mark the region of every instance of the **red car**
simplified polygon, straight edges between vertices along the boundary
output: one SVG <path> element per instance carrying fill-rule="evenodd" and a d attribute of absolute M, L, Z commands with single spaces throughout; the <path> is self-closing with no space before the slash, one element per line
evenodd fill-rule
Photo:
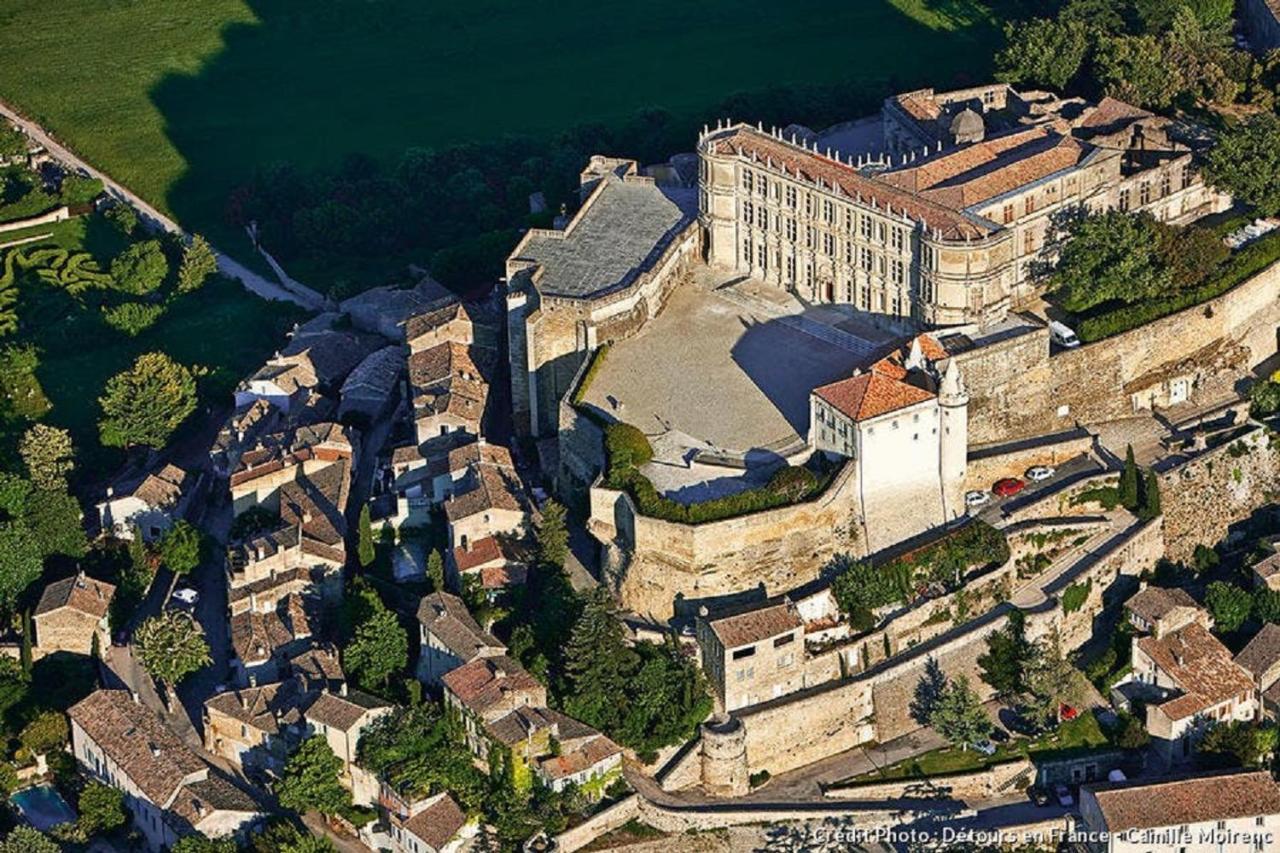
<path fill-rule="evenodd" d="M 1015 495 L 1025 488 L 1026 483 L 1020 479 L 1014 478 L 1004 478 L 995 482 L 992 489 L 993 493 L 999 497 L 1009 497 Z"/>
<path fill-rule="evenodd" d="M 1064 721 L 1070 721 L 1076 719 L 1079 713 L 1078 710 L 1071 706 L 1065 703 L 1060 705 L 1059 712 L 1060 719 Z"/>

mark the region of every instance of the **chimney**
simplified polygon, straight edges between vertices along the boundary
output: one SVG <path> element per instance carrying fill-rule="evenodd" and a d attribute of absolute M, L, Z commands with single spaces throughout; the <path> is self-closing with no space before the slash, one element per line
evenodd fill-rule
<path fill-rule="evenodd" d="M 239 692 L 239 702 L 243 710 L 248 710 L 248 698 L 243 692 Z"/>
<path fill-rule="evenodd" d="M 340 682 L 339 691 L 339 695 L 345 698 L 348 694 L 348 688 L 347 684 L 345 680 Z"/>
<path fill-rule="evenodd" d="M 132 701 L 136 704 L 140 704 L 140 696 L 136 690 L 130 690 L 130 694 Z"/>
<path fill-rule="evenodd" d="M 159 757 L 161 753 L 160 749 L 154 742 L 149 742 L 149 748 L 151 752 L 154 757 Z"/>
<path fill-rule="evenodd" d="M 260 561 L 265 558 L 265 549 L 263 545 L 259 544 L 255 546 L 255 551 L 256 559 Z"/>
<path fill-rule="evenodd" d="M 312 518 L 311 513 L 307 510 L 303 510 L 301 514 L 301 519 L 303 524 L 311 523 Z"/>
<path fill-rule="evenodd" d="M 113 497 L 114 491 L 113 486 L 106 486 L 106 494 L 107 498 Z"/>

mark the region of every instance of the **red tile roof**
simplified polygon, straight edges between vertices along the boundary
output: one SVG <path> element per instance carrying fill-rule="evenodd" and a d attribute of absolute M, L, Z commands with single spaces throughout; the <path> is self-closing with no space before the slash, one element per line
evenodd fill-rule
<path fill-rule="evenodd" d="M 855 421 L 866 420 L 933 399 L 935 395 L 925 390 L 874 370 L 816 388 L 812 392 L 826 402 Z"/>
<path fill-rule="evenodd" d="M 1188 778 L 1147 782 L 1135 781 L 1087 787 L 1097 801 L 1108 831 L 1113 833 L 1161 827 L 1169 827 L 1280 814 L 1280 789 L 1266 770 L 1197 776 Z"/>
<path fill-rule="evenodd" d="M 459 832 L 465 825 L 467 821 L 466 815 L 449 794 L 445 793 L 434 803 L 423 809 L 403 824 L 403 828 L 435 850 L 443 849 Z"/>
<path fill-rule="evenodd" d="M 768 639 L 793 630 L 802 626 L 802 621 L 793 607 L 784 602 L 712 620 L 708 624 L 727 650 Z"/>
<path fill-rule="evenodd" d="M 442 679 L 444 685 L 467 709 L 488 720 L 491 709 L 505 713 L 511 707 L 527 704 L 542 706 L 546 705 L 546 689 L 514 660 L 504 655 L 477 659 L 445 674 Z"/>
<path fill-rule="evenodd" d="M 79 574 L 51 583 L 45 587 L 35 610 L 35 615 L 40 616 L 65 607 L 100 618 L 106 614 L 115 591 L 114 585 Z"/>

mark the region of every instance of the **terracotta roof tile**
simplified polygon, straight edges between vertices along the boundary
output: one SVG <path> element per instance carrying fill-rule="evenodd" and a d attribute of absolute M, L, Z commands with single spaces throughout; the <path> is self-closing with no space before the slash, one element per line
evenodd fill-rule
<path fill-rule="evenodd" d="M 479 655 L 495 651 L 505 652 L 506 648 L 498 639 L 480 626 L 472 616 L 460 597 L 444 592 L 436 592 L 423 597 L 417 611 L 417 618 L 422 626 L 465 662 L 469 662 Z"/>
<path fill-rule="evenodd" d="M 1182 589 L 1150 586 L 1138 592 L 1125 602 L 1125 607 L 1147 622 L 1152 623 L 1158 622 L 1178 607 L 1199 608 L 1197 602 Z"/>
<path fill-rule="evenodd" d="M 81 574 L 50 583 L 43 591 L 34 612 L 37 617 L 65 607 L 99 618 L 103 617 L 107 612 L 116 588 L 111 584 L 88 577 Z"/>
<path fill-rule="evenodd" d="M 587 770 L 622 754 L 622 748 L 603 734 L 599 734 L 575 749 L 563 751 L 561 755 L 548 757 L 539 760 L 538 765 L 542 775 L 549 780 L 559 780 Z"/>
<path fill-rule="evenodd" d="M 441 850 L 460 832 L 467 822 L 466 815 L 450 795 L 446 792 L 436 802 L 420 811 L 403 824 L 403 828 L 421 840 L 435 850 Z"/>
<path fill-rule="evenodd" d="M 754 609 L 708 621 L 709 625 L 726 649 L 730 649 L 761 641 L 801 627 L 803 623 L 793 606 L 784 602 Z"/>
<path fill-rule="evenodd" d="M 546 706 L 546 690 L 535 678 L 510 657 L 503 655 L 474 660 L 444 675 L 442 679 L 444 685 L 463 705 L 486 721 L 491 721 L 522 705 Z"/>
<path fill-rule="evenodd" d="M 863 421 L 901 409 L 934 399 L 934 394 L 883 373 L 873 371 L 814 388 L 813 393 L 855 421 Z"/>
<path fill-rule="evenodd" d="M 1235 696 L 1242 696 L 1252 691 L 1253 683 L 1248 674 L 1232 660 L 1231 652 L 1199 622 L 1193 622 L 1159 639 L 1148 636 L 1136 639 L 1140 649 L 1184 691 L 1182 695 L 1159 705 L 1162 712 L 1171 719 L 1183 719 L 1226 701 Z"/>
<path fill-rule="evenodd" d="M 321 692 L 304 712 L 305 718 L 309 721 L 319 722 L 347 733 L 360 722 L 369 711 L 395 707 L 386 702 L 356 690 L 348 690 L 345 696 L 329 692 Z"/>
<path fill-rule="evenodd" d="M 1108 831 L 1115 833 L 1133 830 L 1194 824 L 1280 814 L 1280 789 L 1266 771 L 1252 771 L 1198 776 L 1173 780 L 1143 781 L 1139 780 L 1086 787 L 1097 800 Z"/>

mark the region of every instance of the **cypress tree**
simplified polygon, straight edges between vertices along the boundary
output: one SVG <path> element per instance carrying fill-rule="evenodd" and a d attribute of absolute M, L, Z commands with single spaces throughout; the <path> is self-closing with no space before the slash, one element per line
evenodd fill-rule
<path fill-rule="evenodd" d="M 369 506 L 367 504 L 362 507 L 359 518 L 357 552 L 359 563 L 362 568 L 366 568 L 373 563 L 375 556 L 375 549 L 371 526 L 371 518 Z"/>
<path fill-rule="evenodd" d="M 32 622 L 29 610 L 24 612 L 22 618 L 22 637 L 20 653 L 20 662 L 23 673 L 30 677 L 33 669 L 32 628 Z"/>
<path fill-rule="evenodd" d="M 1130 510 L 1136 510 L 1139 505 L 1140 474 L 1134 456 L 1133 448 L 1130 444 L 1127 448 L 1125 463 L 1119 482 L 1119 501 L 1121 505 Z"/>
<path fill-rule="evenodd" d="M 1138 515 L 1141 520 L 1148 521 L 1155 518 L 1162 513 L 1161 498 L 1158 479 L 1154 470 L 1149 470 L 1146 475 L 1143 484 L 1141 503 Z"/>

